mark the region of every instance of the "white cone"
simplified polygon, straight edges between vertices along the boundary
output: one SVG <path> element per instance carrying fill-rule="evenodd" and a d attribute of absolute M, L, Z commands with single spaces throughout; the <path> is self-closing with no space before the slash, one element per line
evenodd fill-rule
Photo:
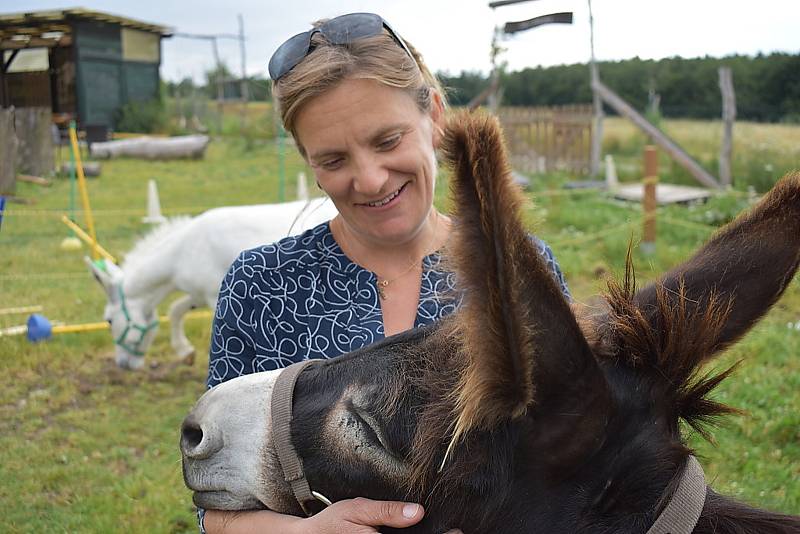
<path fill-rule="evenodd" d="M 161 209 L 155 180 L 149 179 L 148 185 L 147 216 L 142 219 L 144 223 L 159 224 L 165 222 L 166 218 L 161 213 Z"/>
<path fill-rule="evenodd" d="M 305 172 L 299 172 L 297 179 L 297 200 L 309 200 L 309 194 L 306 176 Z"/>
<path fill-rule="evenodd" d="M 605 156 L 605 176 L 606 186 L 608 190 L 613 191 L 617 189 L 619 185 L 614 160 L 612 155 L 609 154 Z"/>

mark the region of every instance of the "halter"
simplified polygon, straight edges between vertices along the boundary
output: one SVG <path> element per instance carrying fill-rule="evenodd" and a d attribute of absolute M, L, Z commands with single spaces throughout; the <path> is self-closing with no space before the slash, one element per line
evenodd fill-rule
<path fill-rule="evenodd" d="M 140 348 L 148 332 L 158 326 L 159 322 L 157 317 L 151 322 L 145 325 L 141 325 L 136 323 L 131 320 L 130 314 L 127 308 L 125 296 L 121 284 L 119 284 L 118 291 L 121 303 L 121 308 L 124 314 L 126 320 L 126 324 L 122 333 L 114 341 L 114 343 L 129 352 L 137 356 L 144 356 L 144 351 Z M 138 339 L 132 344 L 125 342 L 125 338 L 130 330 L 135 330 L 141 333 Z"/>
<path fill-rule="evenodd" d="M 309 517 L 332 503 L 324 495 L 310 489 L 309 483 L 303 470 L 302 461 L 292 444 L 291 437 L 292 403 L 295 384 L 300 374 L 307 366 L 318 363 L 320 360 L 307 360 L 287 366 L 279 375 L 275 383 L 271 399 L 272 437 L 285 480 L 290 486 L 295 498 L 305 514 Z M 312 510 L 309 504 L 314 504 L 317 510 Z M 325 505 L 320 508 L 319 503 Z"/>
<path fill-rule="evenodd" d="M 319 492 L 311 490 L 303 468 L 302 461 L 291 442 L 291 429 L 293 394 L 296 381 L 304 369 L 310 365 L 317 364 L 320 360 L 307 360 L 287 366 L 279 375 L 274 385 L 271 400 L 272 438 L 285 481 L 289 484 L 296 500 L 309 518 L 314 513 L 308 505 L 313 503 L 319 512 L 319 503 L 329 507 L 332 502 Z M 698 521 L 705 503 L 706 487 L 703 470 L 696 458 L 691 455 L 687 458 L 679 484 L 668 503 L 646 534 L 691 534 Z"/>
<path fill-rule="evenodd" d="M 703 509 L 706 495 L 706 486 L 703 470 L 696 458 L 690 455 L 687 459 L 679 485 L 667 505 L 646 534 L 692 534 Z"/>

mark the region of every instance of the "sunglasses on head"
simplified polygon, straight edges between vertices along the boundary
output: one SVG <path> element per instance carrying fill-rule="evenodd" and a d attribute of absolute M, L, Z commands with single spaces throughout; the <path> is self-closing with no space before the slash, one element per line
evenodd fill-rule
<path fill-rule="evenodd" d="M 347 45 L 359 39 L 380 35 L 384 27 L 401 48 L 414 60 L 413 56 L 405 43 L 402 39 L 383 18 L 376 14 L 368 13 L 352 13 L 339 16 L 324 22 L 320 26 L 293 36 L 280 45 L 270 59 L 268 68 L 271 79 L 277 81 L 289 72 L 309 54 L 314 50 L 311 41 L 314 33 L 321 33 L 332 45 Z"/>

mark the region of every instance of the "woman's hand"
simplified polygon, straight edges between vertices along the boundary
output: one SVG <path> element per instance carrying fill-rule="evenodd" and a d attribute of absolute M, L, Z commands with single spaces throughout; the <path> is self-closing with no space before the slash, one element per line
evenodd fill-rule
<path fill-rule="evenodd" d="M 310 518 L 301 520 L 298 526 L 299 530 L 292 530 L 296 534 L 370 534 L 379 532 L 378 527 L 385 526 L 397 528 L 403 528 L 411 526 L 419 522 L 424 516 L 423 506 L 417 504 L 389 501 L 377 501 L 364 498 L 357 498 L 337 502 Z"/>
<path fill-rule="evenodd" d="M 378 527 L 386 526 L 397 528 L 409 527 L 421 521 L 424 515 L 424 508 L 418 504 L 388 501 L 377 501 L 364 498 L 358 498 L 336 502 L 310 518 L 304 519 L 268 511 L 230 512 L 207 510 L 204 519 L 204 528 L 208 534 L 280 533 L 285 534 L 370 534 L 379 532 Z"/>

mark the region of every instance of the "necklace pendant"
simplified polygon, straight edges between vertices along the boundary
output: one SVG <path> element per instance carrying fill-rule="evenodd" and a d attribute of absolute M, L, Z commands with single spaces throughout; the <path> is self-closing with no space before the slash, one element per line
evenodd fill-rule
<path fill-rule="evenodd" d="M 385 280 L 378 280 L 376 283 L 376 288 L 378 293 L 381 300 L 387 300 L 387 296 L 385 290 L 389 286 L 389 281 Z"/>

